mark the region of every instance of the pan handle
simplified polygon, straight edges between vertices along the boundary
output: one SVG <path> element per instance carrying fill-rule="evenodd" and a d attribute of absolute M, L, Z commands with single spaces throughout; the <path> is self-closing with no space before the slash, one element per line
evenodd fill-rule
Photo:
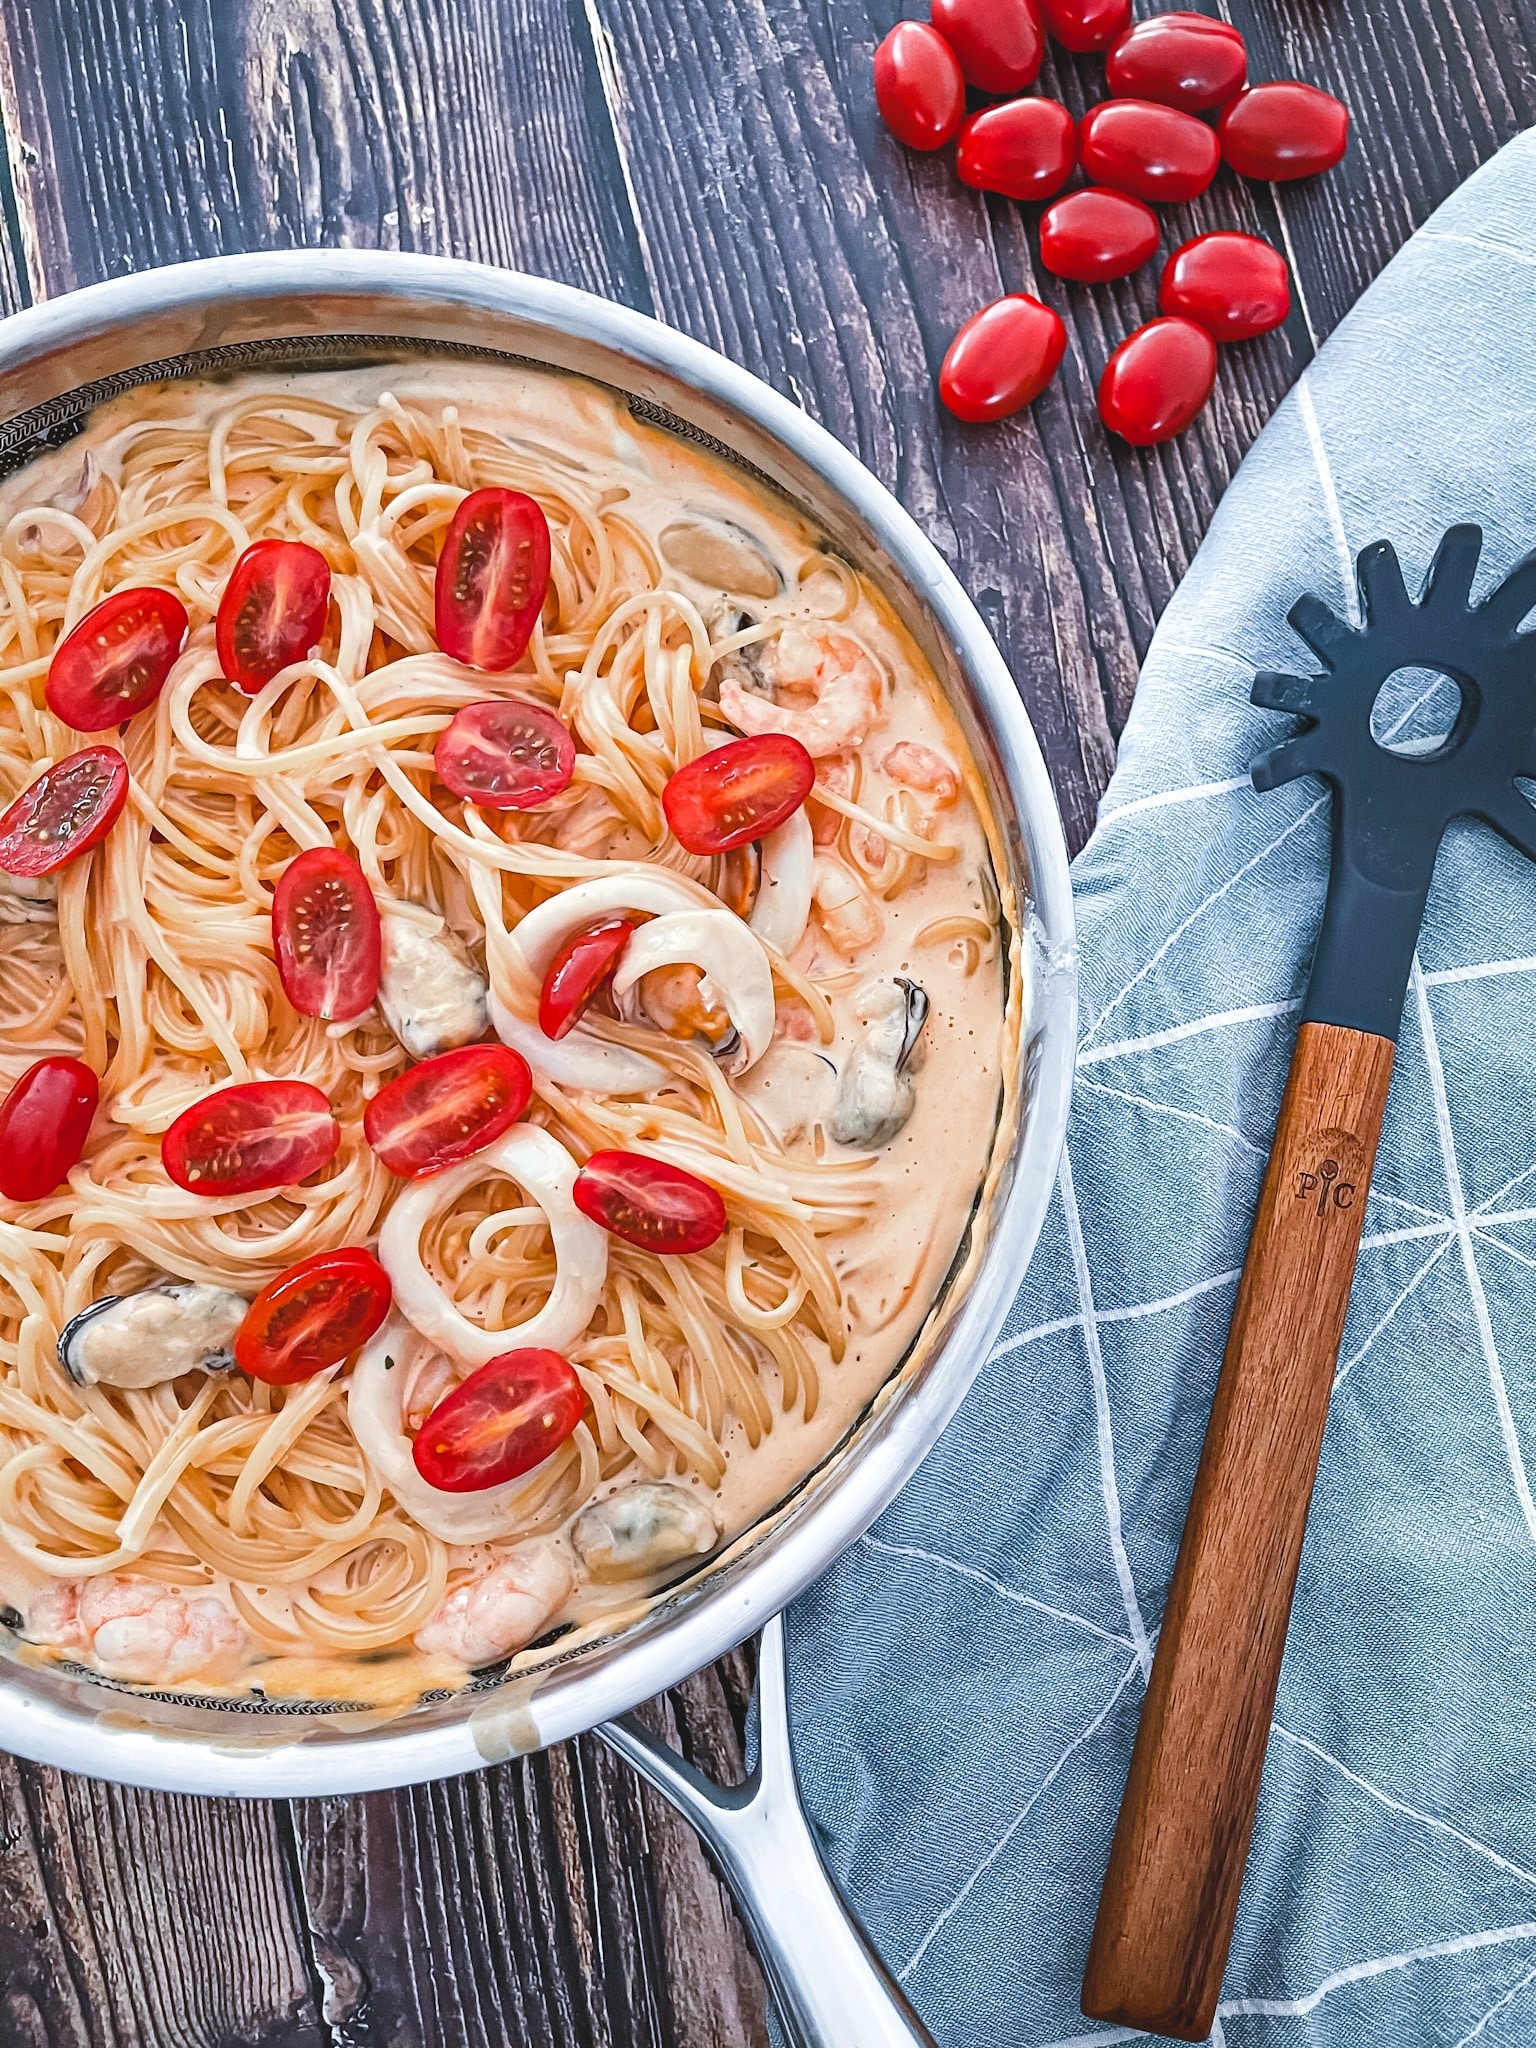
<path fill-rule="evenodd" d="M 934 2048 L 933 2042 L 827 1873 L 800 1802 L 789 1734 L 782 1621 L 776 1616 L 761 1634 L 758 1687 L 761 1756 L 754 1774 L 740 1787 L 721 1788 L 652 1736 L 631 1714 L 597 1729 L 603 1739 L 688 1818 L 709 1847 L 736 1897 L 792 2048 Z"/>

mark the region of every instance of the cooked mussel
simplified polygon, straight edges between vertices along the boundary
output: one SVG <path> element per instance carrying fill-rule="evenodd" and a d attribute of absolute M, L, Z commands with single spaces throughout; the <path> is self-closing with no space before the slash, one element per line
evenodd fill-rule
<path fill-rule="evenodd" d="M 167 1279 L 127 1296 L 104 1296 L 71 1320 L 60 1335 L 57 1347 L 59 1361 L 77 1384 L 144 1390 L 195 1370 L 220 1374 L 234 1369 L 233 1340 L 250 1304 L 243 1295 L 205 1283 Z"/>
<path fill-rule="evenodd" d="M 587 1508 L 574 1524 L 571 1540 L 592 1579 L 610 1582 L 645 1577 L 686 1558 L 709 1552 L 720 1539 L 714 1516 L 706 1503 L 684 1488 L 665 1481 L 642 1481 L 624 1488 Z"/>
<path fill-rule="evenodd" d="M 916 1103 L 916 1087 L 910 1069 L 931 1004 L 924 987 L 907 977 L 897 976 L 865 985 L 855 998 L 855 1013 L 867 1028 L 842 1070 L 829 1121 L 830 1134 L 839 1144 L 880 1147 L 890 1142 L 906 1124 Z"/>

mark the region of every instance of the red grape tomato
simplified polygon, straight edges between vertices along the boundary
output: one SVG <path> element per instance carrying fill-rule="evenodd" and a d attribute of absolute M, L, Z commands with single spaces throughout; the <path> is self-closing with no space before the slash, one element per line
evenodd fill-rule
<path fill-rule="evenodd" d="M 1100 383 L 1099 404 L 1104 423 L 1133 445 L 1148 446 L 1163 442 L 1185 430 L 1210 398 L 1217 370 L 1217 346 L 1205 329 L 1181 318 L 1161 318 L 1137 330 L 1111 355 Z"/>
<path fill-rule="evenodd" d="M 96 606 L 64 637 L 51 658 L 45 690 L 48 709 L 77 731 L 94 732 L 118 726 L 155 702 L 183 645 L 189 624 L 187 611 L 178 597 L 162 588 L 121 589 Z"/>
<path fill-rule="evenodd" d="M 1041 263 L 1053 274 L 1080 283 L 1099 282 L 1132 274 L 1155 255 L 1161 238 L 1157 217 L 1141 199 L 1103 187 L 1090 187 L 1066 194 L 1047 208 L 1040 220 Z"/>
<path fill-rule="evenodd" d="M 962 129 L 957 157 L 957 171 L 962 183 L 1019 200 L 1045 199 L 1058 191 L 1072 173 L 1077 157 L 1076 128 L 1069 111 L 1057 101 L 1040 95 L 986 108 L 971 117 Z"/>
<path fill-rule="evenodd" d="M 375 1000 L 381 976 L 382 950 L 380 919 L 372 890 L 357 863 L 340 850 L 328 847 L 304 850 L 288 865 L 275 890 L 273 912 L 274 947 L 280 980 L 291 1004 L 300 1014 L 332 1021 L 349 1021 L 362 1015 Z"/>
<path fill-rule="evenodd" d="M 1105 51 L 1127 28 L 1131 19 L 1131 0 L 1041 0 L 1045 24 L 1051 36 L 1066 48 L 1077 53 Z"/>
<path fill-rule="evenodd" d="M 530 808 L 562 792 L 573 779 L 576 755 L 574 740 L 562 721 L 552 712 L 522 699 L 511 697 L 473 704 L 460 710 L 438 738 L 434 758 L 438 776 L 457 797 L 486 809 L 519 810 Z"/>
<path fill-rule="evenodd" d="M 1318 174 L 1335 166 L 1347 152 L 1350 118 L 1347 108 L 1332 95 L 1299 81 L 1283 81 L 1261 84 L 1242 94 L 1225 109 L 1218 127 L 1220 146 L 1228 163 L 1243 176 L 1270 181 L 1285 181 Z"/>
<path fill-rule="evenodd" d="M 931 22 L 955 52 L 967 83 L 982 92 L 1004 96 L 1016 95 L 1032 84 L 1040 69 L 1046 48 L 1043 26 L 1032 0 L 931 0 Z"/>
<path fill-rule="evenodd" d="M 392 1303 L 391 1283 L 379 1261 L 366 1249 L 349 1247 L 313 1255 L 297 1263 L 260 1291 L 235 1336 L 234 1361 L 248 1376 L 272 1385 L 294 1385 L 344 1360 L 370 1339 L 383 1324 Z"/>
<path fill-rule="evenodd" d="M 1159 304 L 1165 313 L 1185 317 L 1204 327 L 1217 342 L 1235 342 L 1265 333 L 1282 324 L 1291 310 L 1287 262 L 1277 250 L 1253 235 L 1225 231 L 1205 234 L 1188 241 L 1173 253 L 1162 276 Z"/>
<path fill-rule="evenodd" d="M 309 1084 L 292 1081 L 268 1081 L 227 1086 L 195 1102 L 173 1122 L 161 1140 L 162 1162 L 171 1181 L 188 1192 L 218 1198 L 296 1185 L 326 1165 L 338 1150 L 341 1134 L 324 1093 Z"/>
<path fill-rule="evenodd" d="M 1060 316 L 1034 298 L 1020 293 L 998 301 L 973 316 L 960 330 L 947 353 L 940 374 L 940 394 L 947 408 L 963 421 L 979 423 L 1003 418 L 1035 400 L 1051 381 L 1064 356 L 1068 336 Z"/>
<path fill-rule="evenodd" d="M 539 1005 L 539 1028 L 552 1040 L 562 1039 L 574 1028 L 603 983 L 617 967 L 636 925 L 630 920 L 617 917 L 574 933 L 558 950 L 545 973 Z"/>
<path fill-rule="evenodd" d="M 1191 12 L 1169 12 L 1141 20 L 1116 42 L 1106 61 L 1106 81 L 1112 95 L 1157 102 L 1191 113 L 1205 112 L 1221 106 L 1241 90 L 1247 74 L 1247 56 L 1243 35 L 1227 22 Z"/>
<path fill-rule="evenodd" d="M 392 1172 L 408 1179 L 426 1176 L 455 1165 L 483 1150 L 508 1132 L 526 1110 L 533 1090 L 530 1068 L 520 1054 L 504 1046 L 489 1043 L 462 1047 L 419 1063 L 390 1081 L 366 1106 L 363 1131 L 371 1148 Z"/>
<path fill-rule="evenodd" d="M 524 653 L 542 611 L 550 579 L 551 547 L 547 517 L 534 499 L 511 489 L 489 488 L 472 492 L 461 502 L 445 536 L 436 572 L 435 621 L 439 646 L 453 658 L 483 671 L 511 669 Z"/>
<path fill-rule="evenodd" d="M 877 104 L 887 127 L 906 147 L 926 151 L 939 150 L 953 140 L 965 116 L 965 85 L 958 60 L 946 40 L 928 24 L 903 20 L 894 27 L 874 54 L 874 81 Z"/>
<path fill-rule="evenodd" d="M 1198 197 L 1210 184 L 1220 163 L 1221 150 L 1214 132 L 1191 114 L 1145 100 L 1111 99 L 1088 109 L 1080 128 L 1080 160 L 1090 179 L 1154 203 L 1179 203 Z"/>
<path fill-rule="evenodd" d="M 129 781 L 126 760 L 115 748 L 100 746 L 72 754 L 44 771 L 0 816 L 0 870 L 31 880 L 50 875 L 100 843 L 115 824 L 127 800 Z"/>
<path fill-rule="evenodd" d="M 331 571 L 324 555 L 306 543 L 269 538 L 247 548 L 235 563 L 219 607 L 216 626 L 217 650 L 224 675 L 247 694 L 257 694 L 280 670 L 304 658 L 321 639 L 329 611 Z"/>
<path fill-rule="evenodd" d="M 585 1395 L 571 1364 L 555 1352 L 527 1347 L 501 1355 L 469 1375 L 429 1413 L 412 1447 L 416 1469 L 427 1483 L 446 1492 L 474 1492 L 506 1483 L 535 1468 L 574 1433 L 584 1413 Z"/>
<path fill-rule="evenodd" d="M 615 1150 L 594 1153 L 577 1176 L 572 1195 L 579 1210 L 609 1232 L 644 1250 L 665 1255 L 691 1254 L 709 1248 L 726 1230 L 728 1212 L 717 1189 L 684 1170 L 644 1155 Z"/>
<path fill-rule="evenodd" d="M 671 776 L 663 791 L 663 808 L 675 837 L 689 851 L 703 856 L 723 853 L 762 837 L 785 822 L 803 805 L 815 782 L 815 766 L 803 743 L 783 733 L 765 733 L 727 742 L 700 755 Z"/>
<path fill-rule="evenodd" d="M 92 1068 L 68 1056 L 49 1056 L 27 1068 L 0 1103 L 0 1196 L 13 1202 L 39 1201 L 59 1187 L 82 1155 L 99 1099 L 99 1080 Z"/>

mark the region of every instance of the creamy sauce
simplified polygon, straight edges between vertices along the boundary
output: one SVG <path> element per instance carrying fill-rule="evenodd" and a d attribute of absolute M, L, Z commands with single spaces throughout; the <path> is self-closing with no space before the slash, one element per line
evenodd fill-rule
<path fill-rule="evenodd" d="M 725 1475 L 718 1488 L 672 1473 L 714 1520 L 722 1549 L 777 1505 L 842 1442 L 914 1344 L 955 1259 L 996 1151 L 1004 1083 L 1018 1057 L 1018 1011 L 1004 1003 L 1012 934 L 996 900 L 991 825 L 959 732 L 924 659 L 874 588 L 824 552 L 821 538 L 785 503 L 712 456 L 632 418 L 620 399 L 581 380 L 516 369 L 454 363 L 306 375 L 302 384 L 348 404 L 373 404 L 380 390 L 458 408 L 461 417 L 536 453 L 551 472 L 599 478 L 707 617 L 791 618 L 813 629 L 830 620 L 868 649 L 885 679 L 883 711 L 858 749 L 860 810 L 880 815 L 888 800 L 915 801 L 934 837 L 955 850 L 949 863 L 914 860 L 911 881 L 888 900 L 872 895 L 881 930 L 871 944 L 839 950 L 830 917 L 815 909 L 791 963 L 821 984 L 837 1023 L 835 1042 L 819 1045 L 802 1007 L 780 994 L 773 1046 L 734 1086 L 794 1158 L 864 1157 L 828 1135 L 836 1079 L 868 1029 L 856 1014 L 861 989 L 898 975 L 921 985 L 931 1003 L 914 1065 L 915 1105 L 904 1129 L 872 1153 L 863 1180 L 875 1197 L 867 1220 L 828 1241 L 844 1298 L 849 1342 L 840 1362 L 819 1345 L 820 1392 L 813 1415 L 784 1405 L 772 1366 L 763 1367 L 773 1426 L 754 1444 L 737 1416 L 724 1428 Z M 81 440 L 0 487 L 0 523 L 24 505 L 64 501 L 88 451 L 111 477 L 121 423 L 157 414 L 217 416 L 244 386 L 146 390 L 104 409 Z M 271 1694 L 374 1700 L 395 1706 L 454 1667 L 403 1651 L 376 1670 L 272 1659 L 245 1675 Z M 436 1016 L 419 972 L 431 953 L 430 934 L 402 927 L 393 1009 L 421 1014 L 421 1033 L 390 1020 L 416 1056 L 480 1035 L 472 972 L 457 960 L 445 1018 Z M 584 1570 L 572 1550 L 574 1589 L 548 1619 L 584 1627 L 632 1617 L 638 1597 L 693 1568 L 692 1560 L 640 1579 L 608 1583 Z M 899 743 L 940 756 L 955 768 L 959 795 L 942 805 L 885 766 Z M 25 1610 L 37 1593 L 37 1575 L 0 1546 L 0 1598 Z M 493 1544 L 455 1551 L 456 1568 L 484 1571 L 498 1556 Z M 487 1733 L 497 1754 L 526 1745 L 520 1720 Z M 0 1078 L 8 1082 L 29 1062 L 0 1050 Z M 594 1497 L 647 1478 L 636 1464 Z M 221 1590 L 228 1582 L 198 1574 L 196 1591 Z M 0 917 L 37 916 L 31 899 Z M 812 814 L 826 830 L 839 821 L 824 810 Z M 284 388 L 270 376 L 250 389 Z M 556 1536 L 567 1544 L 574 1515 Z"/>

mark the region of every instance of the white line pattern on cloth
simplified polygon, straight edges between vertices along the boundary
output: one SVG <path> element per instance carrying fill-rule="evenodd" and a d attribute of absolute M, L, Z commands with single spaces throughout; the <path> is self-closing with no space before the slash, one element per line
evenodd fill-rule
<path fill-rule="evenodd" d="M 1072 1185 L 1070 1156 L 1064 1147 L 1058 1181 L 1074 1263 L 1085 1344 L 1092 1381 L 1108 1538 L 1132 1636 L 1144 1674 L 1151 1669 L 1151 1653 L 1124 1544 L 1107 1381 L 1094 1311 L 1085 1243 Z"/>

